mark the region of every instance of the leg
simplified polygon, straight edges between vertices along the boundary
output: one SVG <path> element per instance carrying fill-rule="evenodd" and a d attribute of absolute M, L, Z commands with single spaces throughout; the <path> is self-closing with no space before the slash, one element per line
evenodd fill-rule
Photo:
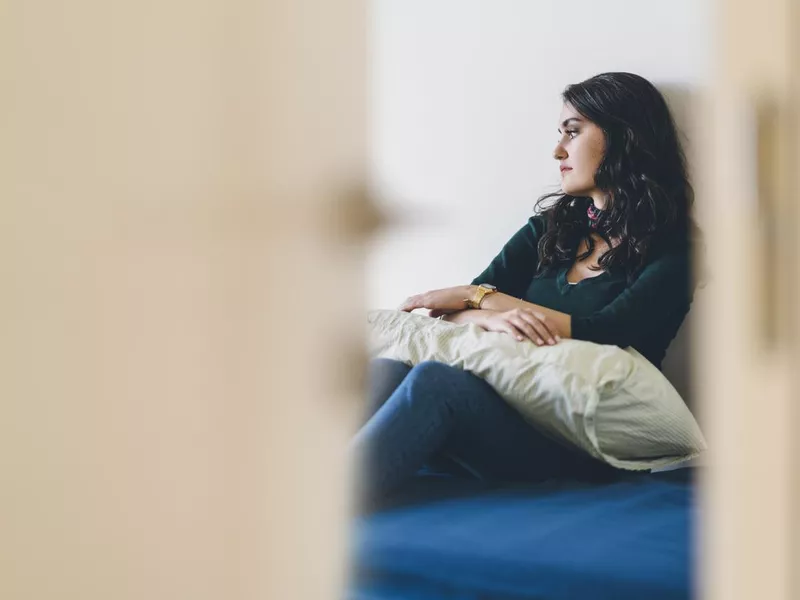
<path fill-rule="evenodd" d="M 368 378 L 367 401 L 363 422 L 368 421 L 383 405 L 410 372 L 412 367 L 396 360 L 380 358 L 370 360 L 368 367 Z"/>
<path fill-rule="evenodd" d="M 472 396 L 463 396 L 453 405 L 458 412 L 457 425 L 444 447 L 444 452 L 467 464 L 472 471 L 485 480 L 537 482 L 553 478 L 572 478 L 586 480 L 601 480 L 620 475 L 619 470 L 575 447 L 553 439 L 533 426 L 516 410 L 509 405 L 491 386 L 479 377 L 459 369 L 441 365 L 450 371 L 448 376 L 455 380 L 460 380 L 473 390 Z"/>
<path fill-rule="evenodd" d="M 613 469 L 579 452 L 558 444 L 536 431 L 483 380 L 460 369 L 435 362 L 425 362 L 414 367 L 384 404 L 354 438 L 351 449 L 365 460 L 365 490 L 368 498 L 380 497 L 407 481 L 429 458 L 441 452 L 452 452 L 471 465 L 487 479 L 497 479 L 538 481 L 558 475 L 568 476 Z"/>
<path fill-rule="evenodd" d="M 362 423 L 366 422 L 381 408 L 410 372 L 413 368 L 400 361 L 383 358 L 371 359 L 368 368 L 368 388 L 367 403 Z M 429 458 L 421 468 L 420 473 L 474 477 L 474 473 L 452 458 L 444 455 L 437 455 Z"/>

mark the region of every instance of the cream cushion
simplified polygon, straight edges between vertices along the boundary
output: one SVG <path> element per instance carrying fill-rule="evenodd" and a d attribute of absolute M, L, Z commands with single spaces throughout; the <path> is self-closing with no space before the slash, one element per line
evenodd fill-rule
<path fill-rule="evenodd" d="M 660 468 L 698 456 L 706 447 L 706 442 L 693 416 L 676 390 L 657 368 L 634 349 L 569 339 L 552 346 L 538 346 L 528 341 L 518 341 L 508 334 L 486 331 L 474 324 L 458 325 L 419 314 L 390 310 L 375 310 L 368 313 L 368 348 L 371 356 L 395 359 L 411 365 L 426 361 L 436 361 L 459 367 L 485 380 L 530 423 L 545 434 L 577 447 L 618 468 L 636 470 Z"/>

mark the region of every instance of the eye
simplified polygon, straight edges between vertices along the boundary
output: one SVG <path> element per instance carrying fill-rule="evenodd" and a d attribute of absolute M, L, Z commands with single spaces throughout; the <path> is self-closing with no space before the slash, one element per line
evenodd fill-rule
<path fill-rule="evenodd" d="M 559 141 L 563 142 L 564 135 L 565 136 L 567 136 L 570 140 L 577 136 L 579 132 L 577 129 L 567 129 L 562 133 L 559 129 L 559 133 L 561 133 L 561 137 Z"/>

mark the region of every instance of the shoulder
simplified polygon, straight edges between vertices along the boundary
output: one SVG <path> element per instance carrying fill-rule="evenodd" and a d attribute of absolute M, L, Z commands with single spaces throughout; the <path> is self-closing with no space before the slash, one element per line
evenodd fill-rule
<path fill-rule="evenodd" d="M 534 237 L 538 239 L 543 235 L 547 229 L 548 220 L 546 214 L 537 214 L 529 217 L 526 227 L 528 232 Z"/>
<path fill-rule="evenodd" d="M 508 244 L 514 247 L 523 246 L 530 246 L 535 248 L 538 244 L 539 240 L 545 232 L 547 225 L 547 220 L 545 216 L 536 214 L 528 218 L 527 222 L 518 229 L 508 242 Z"/>
<path fill-rule="evenodd" d="M 676 232 L 669 235 L 663 236 L 654 241 L 651 247 L 650 258 L 646 264 L 657 264 L 665 262 L 683 262 L 690 261 L 693 251 L 693 246 L 691 238 L 685 232 Z"/>
<path fill-rule="evenodd" d="M 689 283 L 692 278 L 693 250 L 691 242 L 686 236 L 678 235 L 662 240 L 651 249 L 650 256 L 641 269 L 636 280 L 669 280 L 673 285 L 678 284 L 682 286 Z"/>

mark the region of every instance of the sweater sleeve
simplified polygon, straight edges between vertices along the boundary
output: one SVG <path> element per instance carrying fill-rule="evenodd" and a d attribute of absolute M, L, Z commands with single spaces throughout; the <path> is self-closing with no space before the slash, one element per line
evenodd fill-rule
<path fill-rule="evenodd" d="M 694 287 L 691 280 L 691 252 L 685 247 L 667 252 L 652 261 L 641 273 L 635 281 L 604 308 L 588 316 L 572 316 L 572 338 L 603 344 L 617 345 L 624 348 L 632 345 L 658 327 L 667 316 L 679 311 L 687 312 L 693 299 Z"/>
<path fill-rule="evenodd" d="M 538 242 L 545 229 L 546 224 L 544 218 L 538 215 L 530 218 L 526 224 L 514 234 L 490 264 L 479 276 L 472 280 L 471 284 L 489 283 L 497 287 L 500 292 L 519 298 L 524 294 L 534 276 L 538 260 Z"/>

